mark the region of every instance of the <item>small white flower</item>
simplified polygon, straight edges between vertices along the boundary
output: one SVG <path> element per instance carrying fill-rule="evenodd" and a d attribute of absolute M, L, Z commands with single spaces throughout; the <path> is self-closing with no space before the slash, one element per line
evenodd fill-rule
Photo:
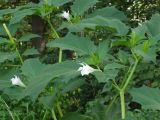
<path fill-rule="evenodd" d="M 25 85 L 18 76 L 14 75 L 13 79 L 12 77 L 11 79 L 12 85 L 17 85 L 23 87 L 27 87 Z"/>
<path fill-rule="evenodd" d="M 67 11 L 63 11 L 63 13 L 61 15 L 62 17 L 68 20 L 70 20 L 70 16 L 69 11 L 65 12 Z"/>
<path fill-rule="evenodd" d="M 87 75 L 88 75 L 93 72 L 97 70 L 84 63 L 79 63 L 83 66 L 81 67 L 79 67 L 78 71 L 80 71 L 82 76 Z"/>

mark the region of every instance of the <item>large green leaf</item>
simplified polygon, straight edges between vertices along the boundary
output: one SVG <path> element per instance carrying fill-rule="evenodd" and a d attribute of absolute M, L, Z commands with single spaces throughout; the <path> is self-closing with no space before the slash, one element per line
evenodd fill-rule
<path fill-rule="evenodd" d="M 4 69 L 0 69 L 0 90 L 2 90 L 6 88 L 11 86 L 11 81 L 10 80 L 13 76 L 14 78 L 15 72 L 15 70 L 11 69 L 13 70 Z"/>
<path fill-rule="evenodd" d="M 38 49 L 32 48 L 30 49 L 26 49 L 23 54 L 25 56 L 32 55 L 36 55 L 41 54 L 36 50 Z"/>
<path fill-rule="evenodd" d="M 13 24 L 20 22 L 25 16 L 34 14 L 35 11 L 34 11 L 30 9 L 23 9 L 25 10 L 20 10 L 16 12 L 15 12 L 13 17 L 10 21 L 10 25 Z"/>
<path fill-rule="evenodd" d="M 142 56 L 143 57 L 143 61 L 146 62 L 148 62 L 153 61 L 151 62 L 156 63 L 156 55 L 157 57 L 156 49 L 153 47 L 149 48 L 146 53 L 145 51 L 144 53 L 143 48 L 143 47 L 140 43 L 140 45 L 138 45 L 135 47 L 133 48 L 135 49 L 133 49 L 136 54 Z"/>
<path fill-rule="evenodd" d="M 97 71 L 93 72 L 93 73 L 97 79 L 99 83 L 109 82 L 107 81 L 110 80 L 115 80 L 115 78 L 118 74 L 118 73 L 121 69 L 125 67 L 124 65 L 113 62 L 114 63 L 108 63 L 104 68 L 104 72 L 100 71 Z"/>
<path fill-rule="evenodd" d="M 155 37 L 156 36 L 160 34 L 160 21 L 159 23 L 160 19 L 160 15 L 158 14 L 156 14 L 152 16 L 151 20 L 145 22 L 140 26 L 139 26 L 136 28 L 132 30 L 136 33 L 137 36 L 141 37 L 145 37 L 145 33 L 147 33 L 149 38 Z"/>
<path fill-rule="evenodd" d="M 37 59 L 30 59 L 25 61 L 22 67 L 22 73 L 28 77 L 29 82 L 24 92 L 25 96 L 30 96 L 34 101 L 38 96 L 42 91 L 43 91 L 46 86 L 53 78 L 72 73 L 77 72 L 77 70 L 79 66 L 78 64 L 72 61 L 68 61 L 51 65 L 47 65 L 43 64 Z"/>
<path fill-rule="evenodd" d="M 5 38 L 1 38 L 0 36 L 0 44 L 10 43 L 10 41 Z"/>
<path fill-rule="evenodd" d="M 62 90 L 62 94 L 68 92 L 72 91 L 78 88 L 84 84 L 85 82 L 85 80 L 83 79 L 71 79 L 69 82 L 65 83 L 63 83 Z"/>
<path fill-rule="evenodd" d="M 20 26 L 21 25 L 17 23 L 17 24 L 8 25 L 6 24 L 11 34 L 11 35 L 15 35 L 17 31 Z M 0 29 L 1 27 L 0 31 L 0 35 L 4 36 L 8 36 L 2 24 L 0 24 Z"/>
<path fill-rule="evenodd" d="M 28 41 L 32 39 L 33 38 L 41 37 L 39 35 L 30 33 L 26 33 L 17 41 Z"/>
<path fill-rule="evenodd" d="M 41 62 L 37 59 L 31 59 L 27 60 L 24 62 L 22 68 L 21 66 L 22 74 L 23 74 L 28 77 L 31 78 L 39 75 L 39 73 L 42 73 L 43 69 L 46 67 L 45 64 L 41 64 Z"/>
<path fill-rule="evenodd" d="M 125 20 L 123 21 L 127 20 L 127 18 L 124 14 L 124 13 L 120 11 L 113 6 L 111 7 L 107 7 L 100 9 L 95 10 L 95 11 L 87 16 L 88 17 L 93 17 L 98 15 L 99 16 L 105 17 L 108 18 L 114 19 Z"/>
<path fill-rule="evenodd" d="M 15 57 L 16 59 L 16 54 L 12 52 L 13 53 L 4 52 L 0 52 L 0 63 L 5 62 L 3 61 L 9 60 L 13 61 L 14 59 Z"/>
<path fill-rule="evenodd" d="M 90 39 L 82 37 L 79 37 L 72 34 L 68 34 L 66 37 L 57 39 L 57 40 L 52 41 L 47 44 L 48 47 L 57 47 L 61 48 L 65 50 L 67 49 L 69 50 L 73 50 L 79 53 L 84 55 L 87 54 L 85 55 L 91 54 L 95 52 L 96 47 L 92 41 Z"/>
<path fill-rule="evenodd" d="M 127 67 L 123 65 L 118 63 L 112 62 L 114 63 L 109 63 L 105 66 L 104 70 L 107 71 L 113 69 L 120 69 L 125 67 Z"/>
<path fill-rule="evenodd" d="M 144 86 L 140 88 L 132 88 L 129 92 L 132 96 L 133 97 L 133 101 L 135 101 L 141 104 L 143 109 L 149 109 L 160 110 L 160 96 L 159 98 L 160 94 L 160 90 L 157 88 L 152 88 L 145 86 Z"/>
<path fill-rule="evenodd" d="M 20 10 L 25 9 L 31 8 L 36 6 L 38 5 L 32 2 L 29 3 L 24 5 L 16 6 L 17 7 L 12 9 L 10 8 L 0 10 L 0 15 L 4 15 L 12 13 L 14 13 Z"/>
<path fill-rule="evenodd" d="M 73 2 L 73 6 L 72 4 L 71 9 L 73 13 L 73 15 L 83 15 L 83 13 L 91 7 L 99 1 L 95 0 L 76 0 Z"/>
<path fill-rule="evenodd" d="M 72 0 L 48 0 L 48 4 L 49 3 L 56 6 L 61 6 L 69 2 L 74 1 Z"/>
<path fill-rule="evenodd" d="M 123 23 L 120 20 L 116 19 L 108 19 L 101 16 L 95 16 L 95 17 L 84 19 L 78 23 L 74 24 L 63 24 L 60 28 L 60 29 L 65 28 L 65 27 L 69 29 L 70 32 L 79 32 L 85 29 L 85 28 L 89 28 L 93 29 L 97 26 L 100 26 L 112 28 L 113 30 L 117 32 L 118 35 L 124 35 L 128 33 L 129 28 Z"/>
<path fill-rule="evenodd" d="M 47 108 L 52 109 L 57 102 L 56 103 L 57 98 L 56 100 L 57 96 L 54 95 L 56 94 L 53 95 L 43 96 L 39 98 L 40 103 L 41 103 Z"/>
<path fill-rule="evenodd" d="M 109 50 L 109 43 L 106 39 L 105 41 L 100 42 L 97 48 L 97 52 L 99 60 L 102 62 L 106 57 L 107 53 Z"/>

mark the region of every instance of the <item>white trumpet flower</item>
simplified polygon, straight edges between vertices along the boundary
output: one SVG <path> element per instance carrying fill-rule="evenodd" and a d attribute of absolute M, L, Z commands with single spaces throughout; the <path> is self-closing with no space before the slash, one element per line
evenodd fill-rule
<path fill-rule="evenodd" d="M 84 63 L 81 63 L 79 64 L 83 66 L 81 67 L 79 67 L 78 71 L 80 71 L 82 76 L 87 75 L 88 75 L 93 72 L 97 70 Z"/>
<path fill-rule="evenodd" d="M 69 21 L 70 20 L 70 16 L 69 11 L 63 11 L 63 14 L 62 12 L 61 16 Z"/>
<path fill-rule="evenodd" d="M 27 87 L 25 85 L 18 76 L 14 75 L 14 76 L 15 77 L 11 78 L 12 85 L 16 85 L 22 87 Z"/>

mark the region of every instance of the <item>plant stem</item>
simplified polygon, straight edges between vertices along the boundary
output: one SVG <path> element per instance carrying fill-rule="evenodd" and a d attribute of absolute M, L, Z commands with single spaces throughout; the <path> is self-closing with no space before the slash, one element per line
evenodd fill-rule
<path fill-rule="evenodd" d="M 62 119 L 63 115 L 59 102 L 57 102 L 57 107 L 59 114 Z"/>
<path fill-rule="evenodd" d="M 136 60 L 132 69 L 131 70 L 130 74 L 129 75 L 122 88 L 123 91 L 125 91 L 131 79 L 136 68 L 138 64 L 139 60 L 136 59 Z"/>
<path fill-rule="evenodd" d="M 47 109 L 45 112 L 42 120 L 45 120 L 47 113 Z"/>
<path fill-rule="evenodd" d="M 125 83 L 125 82 L 128 77 L 130 73 L 132 68 L 133 68 L 133 64 L 131 64 L 127 72 L 124 77 L 120 86 L 121 89 L 124 85 Z"/>
<path fill-rule="evenodd" d="M 59 36 L 55 29 L 54 28 L 50 20 L 50 17 L 48 17 L 47 20 L 48 23 L 56 38 L 59 38 Z"/>
<path fill-rule="evenodd" d="M 50 26 L 56 38 L 59 38 L 59 36 L 55 29 L 54 28 L 50 20 L 50 17 L 47 18 L 48 23 Z M 58 62 L 61 63 L 62 61 L 62 49 L 59 48 L 59 53 Z"/>
<path fill-rule="evenodd" d="M 23 64 L 23 60 L 17 47 L 16 48 L 16 52 L 20 60 L 21 64 Z"/>
<path fill-rule="evenodd" d="M 62 49 L 59 48 L 59 53 L 58 62 L 61 63 L 62 61 Z"/>
<path fill-rule="evenodd" d="M 47 21 L 51 28 L 56 38 L 60 38 L 58 34 L 54 28 L 50 20 L 50 16 L 48 16 Z M 62 61 L 62 56 L 63 52 L 62 54 L 62 49 L 59 48 L 58 62 L 59 63 L 63 62 Z M 59 104 L 59 102 L 57 102 L 57 107 L 60 117 L 63 117 L 63 114 L 61 108 Z"/>
<path fill-rule="evenodd" d="M 122 120 L 125 119 L 125 112 L 126 114 L 125 109 L 125 102 L 124 91 L 122 90 L 121 89 L 120 94 L 121 108 L 121 116 Z"/>
<path fill-rule="evenodd" d="M 11 111 L 9 107 L 5 101 L 1 98 L 1 101 L 5 104 L 6 108 L 10 115 L 12 119 L 13 120 L 15 120 Z"/>
<path fill-rule="evenodd" d="M 139 61 L 137 58 L 132 68 L 130 69 L 129 70 L 129 74 L 123 86 L 119 91 L 121 104 L 121 118 L 124 119 L 125 119 L 126 115 L 125 104 L 125 96 L 124 96 L 126 88 L 127 88 L 130 82 L 134 72 L 135 72 L 137 66 Z"/>
<path fill-rule="evenodd" d="M 17 47 L 13 37 L 12 36 L 5 23 L 3 23 L 3 26 L 10 40 L 14 45 L 16 50 L 16 52 L 20 60 L 21 64 L 23 64 L 23 60 Z"/>
<path fill-rule="evenodd" d="M 51 110 L 52 114 L 52 118 L 55 120 L 57 120 L 55 113 L 54 108 Z"/>

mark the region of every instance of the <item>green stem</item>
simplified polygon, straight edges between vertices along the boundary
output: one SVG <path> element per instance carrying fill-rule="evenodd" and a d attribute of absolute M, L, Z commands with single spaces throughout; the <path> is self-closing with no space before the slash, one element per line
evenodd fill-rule
<path fill-rule="evenodd" d="M 13 120 L 15 120 L 11 111 L 9 107 L 5 101 L 1 98 L 1 101 L 5 104 L 6 108 L 10 115 L 12 119 Z"/>
<path fill-rule="evenodd" d="M 59 48 L 59 53 L 58 62 L 61 63 L 62 61 L 62 49 Z"/>
<path fill-rule="evenodd" d="M 139 61 L 139 60 L 136 59 L 136 62 L 134 64 L 133 68 L 132 68 L 130 73 L 122 88 L 123 91 L 125 91 L 133 75 L 133 73 L 134 73 Z"/>
<path fill-rule="evenodd" d="M 55 29 L 54 28 L 50 20 L 50 17 L 48 17 L 47 20 L 48 23 L 51 28 L 51 29 L 53 32 L 56 38 L 59 38 L 59 36 Z"/>
<path fill-rule="evenodd" d="M 120 96 L 121 106 L 121 118 L 124 119 L 125 119 L 126 115 L 126 114 L 125 110 L 126 112 L 125 107 L 125 96 L 124 96 L 126 88 L 127 88 L 130 82 L 134 72 L 135 72 L 137 66 L 139 61 L 137 58 L 132 68 L 130 69 L 129 70 L 130 74 L 129 72 L 129 75 L 126 80 L 123 86 L 120 90 L 119 92 Z"/>
<path fill-rule="evenodd" d="M 23 60 L 17 47 L 13 37 L 12 36 L 5 23 L 3 23 L 3 26 L 10 40 L 14 45 L 16 48 L 16 52 L 20 60 L 21 64 L 23 64 Z"/>
<path fill-rule="evenodd" d="M 46 110 L 42 119 L 43 120 L 45 120 L 47 114 L 47 110 Z"/>
<path fill-rule="evenodd" d="M 59 102 L 57 102 L 57 107 L 59 114 L 62 119 L 63 115 Z"/>
<path fill-rule="evenodd" d="M 125 74 L 124 79 L 123 79 L 121 84 L 120 87 L 121 88 L 124 86 L 125 82 L 129 75 L 133 66 L 133 64 L 131 65 L 130 66 L 127 73 Z"/>
<path fill-rule="evenodd" d="M 52 114 L 52 118 L 55 120 L 57 120 L 56 115 L 54 109 L 51 110 Z"/>
<path fill-rule="evenodd" d="M 50 27 L 54 34 L 56 38 L 60 38 L 58 34 L 54 28 L 50 20 L 50 16 L 48 16 L 47 21 L 50 26 Z M 62 61 L 62 56 L 63 52 L 62 54 L 62 49 L 59 48 L 58 62 L 61 63 Z M 59 104 L 59 102 L 57 102 L 57 107 L 60 117 L 63 117 L 63 114 L 61 108 Z"/>
<path fill-rule="evenodd" d="M 56 38 L 59 38 L 59 35 L 58 34 L 54 28 L 50 20 L 50 17 L 47 18 L 48 23 L 50 26 Z M 62 61 L 62 56 L 63 52 L 62 54 L 62 49 L 59 48 L 59 53 L 58 62 L 61 63 Z"/>
<path fill-rule="evenodd" d="M 9 38 L 13 44 L 15 44 L 14 40 L 12 36 L 5 23 L 3 23 L 3 26 Z"/>
<path fill-rule="evenodd" d="M 16 48 L 16 52 L 20 60 L 21 64 L 23 64 L 23 60 L 17 47 Z"/>
<path fill-rule="evenodd" d="M 120 94 L 121 108 L 121 116 L 122 120 L 125 119 L 126 114 L 125 109 L 125 102 L 124 91 L 122 90 L 121 89 Z"/>

